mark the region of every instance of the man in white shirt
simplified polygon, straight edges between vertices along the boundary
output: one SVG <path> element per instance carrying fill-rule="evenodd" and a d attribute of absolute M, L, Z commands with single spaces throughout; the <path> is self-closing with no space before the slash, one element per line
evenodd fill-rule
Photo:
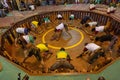
<path fill-rule="evenodd" d="M 60 14 L 58 14 L 57 17 L 58 20 L 62 20 L 63 16 Z"/>
<path fill-rule="evenodd" d="M 100 26 L 95 25 L 97 26 L 91 29 L 91 31 L 95 33 L 92 34 L 95 35 L 100 32 L 106 32 L 104 33 L 109 34 L 111 29 L 110 25 L 111 27 L 111 21 L 112 20 L 108 19 L 106 25 Z"/>
<path fill-rule="evenodd" d="M 90 55 L 89 53 L 89 57 L 90 57 L 88 61 L 90 64 L 94 62 L 94 60 L 98 58 L 100 56 L 104 56 L 104 52 L 102 48 L 98 45 L 94 43 L 85 43 L 85 46 L 83 50 L 83 53 L 78 56 L 77 57 L 77 58 L 81 57 L 85 54 L 88 53 L 89 50 Z"/>
<path fill-rule="evenodd" d="M 100 32 L 105 32 L 106 30 L 105 26 L 98 26 L 94 28 L 90 31 L 94 32 L 95 35 L 99 33 Z"/>
<path fill-rule="evenodd" d="M 28 28 L 17 27 L 19 28 L 16 28 L 16 33 L 15 38 L 16 36 L 15 42 L 20 36 L 24 35 L 28 35 L 28 33 L 32 30 Z"/>
<path fill-rule="evenodd" d="M 85 49 L 90 51 L 93 52 L 96 50 L 101 48 L 101 47 L 94 43 L 87 43 L 85 46 L 85 47 L 84 51 Z"/>
<path fill-rule="evenodd" d="M 63 23 L 59 24 L 59 25 L 55 27 L 54 34 L 52 36 L 51 40 L 57 40 L 57 42 L 60 38 L 62 34 L 62 32 L 66 32 L 67 34 L 71 36 L 71 35 L 68 31 L 68 26 L 66 24 Z"/>
<path fill-rule="evenodd" d="M 64 23 L 62 23 L 57 26 L 56 27 L 57 30 L 62 30 L 64 27 Z"/>
<path fill-rule="evenodd" d="M 90 30 L 98 25 L 99 24 L 95 21 L 90 21 L 92 22 L 88 22 L 87 24 L 85 24 L 86 29 L 88 26 L 90 29 L 88 30 Z M 88 31 L 85 33 L 89 34 L 87 32 L 89 31 L 85 30 L 86 31 Z"/>
<path fill-rule="evenodd" d="M 20 36 L 20 37 L 15 39 L 15 45 L 16 47 L 18 43 L 19 44 L 21 45 L 23 49 L 25 49 L 27 44 L 31 43 L 34 44 L 34 42 L 36 39 L 36 37 L 31 35 L 22 35 L 24 36 Z"/>
<path fill-rule="evenodd" d="M 106 26 L 98 26 L 100 27 L 95 27 L 95 30 L 99 32 L 103 32 L 105 27 Z"/>
<path fill-rule="evenodd" d="M 85 43 L 85 46 L 83 50 L 83 51 L 84 52 L 77 57 L 82 57 L 82 56 L 86 51 L 95 52 L 95 51 L 100 49 L 102 48 L 98 45 L 94 43 Z"/>
<path fill-rule="evenodd" d="M 27 35 L 31 29 L 27 28 L 18 27 L 17 29 L 16 27 L 16 32 L 19 34 L 23 34 Z"/>
<path fill-rule="evenodd" d="M 93 22 L 87 22 L 89 23 L 85 24 L 85 27 L 91 26 L 89 27 L 97 26 L 99 24 L 95 21 L 91 21 Z"/>
<path fill-rule="evenodd" d="M 58 20 L 58 24 L 60 24 L 62 22 L 63 18 L 63 16 L 59 13 L 56 18 Z"/>

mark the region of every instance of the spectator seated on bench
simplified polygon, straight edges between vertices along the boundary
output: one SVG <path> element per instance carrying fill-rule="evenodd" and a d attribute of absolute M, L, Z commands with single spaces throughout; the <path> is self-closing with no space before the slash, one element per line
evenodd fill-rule
<path fill-rule="evenodd" d="M 26 2 L 27 8 L 27 10 L 31 10 L 34 11 L 35 9 L 34 1 L 32 0 L 28 0 L 27 4 Z"/>
<path fill-rule="evenodd" d="M 25 0 L 21 0 L 20 2 L 20 6 L 21 10 L 22 11 L 26 10 L 26 5 L 24 1 Z"/>
<path fill-rule="evenodd" d="M 95 2 L 91 2 L 93 3 L 90 3 L 89 9 L 92 10 L 94 10 L 96 6 Z"/>
<path fill-rule="evenodd" d="M 5 0 L 3 1 L 1 1 L 0 4 L 0 17 L 5 17 L 9 11 L 9 7 Z"/>
<path fill-rule="evenodd" d="M 6 15 L 5 11 L 3 10 L 5 9 L 0 9 L 0 17 L 5 17 Z"/>
<path fill-rule="evenodd" d="M 108 8 L 107 11 L 108 14 L 113 13 L 116 11 L 116 6 L 117 8 L 116 4 L 112 3 L 111 3 Z"/>

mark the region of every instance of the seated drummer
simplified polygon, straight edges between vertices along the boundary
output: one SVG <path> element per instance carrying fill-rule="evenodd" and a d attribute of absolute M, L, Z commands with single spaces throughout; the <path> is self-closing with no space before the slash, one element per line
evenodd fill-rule
<path fill-rule="evenodd" d="M 51 71 L 55 71 L 55 70 L 63 68 L 67 69 L 74 70 L 76 71 L 73 65 L 71 64 L 70 63 L 71 58 L 70 57 L 68 53 L 66 52 L 64 48 L 62 48 L 57 52 L 56 57 L 57 61 L 49 68 L 49 73 Z"/>

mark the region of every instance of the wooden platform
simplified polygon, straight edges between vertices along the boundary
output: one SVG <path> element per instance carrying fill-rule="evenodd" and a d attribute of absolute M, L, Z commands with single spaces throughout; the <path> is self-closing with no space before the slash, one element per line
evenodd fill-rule
<path fill-rule="evenodd" d="M 58 26 L 57 21 L 53 23 L 50 24 L 52 24 L 51 27 L 53 28 L 46 30 L 45 28 L 44 33 L 43 33 L 39 35 L 34 34 L 37 38 L 35 45 L 36 44 L 43 42 L 43 38 L 49 45 L 50 50 L 54 53 L 51 57 L 51 58 L 45 61 L 45 70 L 47 73 L 47 69 L 56 61 L 56 53 L 60 47 L 64 47 L 68 50 L 66 50 L 70 55 L 72 57 L 72 61 L 71 62 L 75 67 L 78 71 L 79 73 L 83 72 L 87 72 L 87 71 L 90 66 L 90 65 L 87 61 L 87 57 L 89 56 L 82 57 L 84 58 L 77 58 L 79 59 L 75 58 L 81 53 L 82 53 L 83 48 L 84 44 L 84 43 L 89 42 L 91 42 L 90 38 L 91 37 L 84 32 L 84 31 L 76 29 L 76 26 L 78 26 L 80 22 L 80 19 L 76 20 L 75 20 L 74 24 L 70 30 L 69 30 L 72 36 L 72 39 L 68 40 L 67 41 L 65 37 L 64 39 L 64 35 L 59 41 L 50 41 L 51 35 L 48 34 L 53 34 L 53 30 L 50 29 L 53 29 L 57 24 Z M 14 23 L 27 18 L 34 15 L 38 15 L 36 14 L 52 11 L 56 11 L 73 10 L 80 10 L 89 11 L 89 5 L 84 4 L 80 4 L 78 5 L 71 5 L 63 6 L 65 5 L 57 6 L 48 6 L 38 7 L 36 11 L 32 12 L 33 11 L 27 12 L 20 12 L 20 14 L 24 15 L 18 19 L 17 20 L 17 16 L 14 16 L 15 20 L 16 21 L 13 21 Z M 28 73 L 33 74 L 42 74 L 40 73 L 39 72 L 41 68 L 40 67 L 40 62 L 37 62 L 34 56 L 33 56 L 29 58 L 24 65 L 25 68 L 28 69 Z M 13 46 L 15 45 L 13 44 L 11 48 L 11 46 L 7 46 L 8 52 L 12 57 L 17 59 L 17 61 L 21 63 L 23 61 L 24 57 L 23 50 L 21 48 Z M 108 16 L 110 16 L 106 14 L 106 12 L 101 11 L 101 9 L 97 10 L 93 10 L 92 12 L 103 14 Z M 110 14 L 111 17 L 117 19 L 117 20 L 120 19 L 116 16 L 114 16 L 118 14 L 116 12 L 115 15 Z M 115 58 L 116 58 L 116 54 L 112 54 L 112 57 Z M 80 41 L 83 36 L 83 40 L 80 43 L 78 42 Z M 106 49 L 108 47 L 106 46 L 102 46 Z M 63 20 L 63 22 L 66 22 L 66 20 Z M 73 46 L 76 44 L 77 44 L 77 45 L 78 46 Z M 96 6 L 99 7 L 100 7 L 100 5 Z M 50 45 L 53 46 L 53 47 L 50 47 Z M 107 44 L 109 43 L 105 43 L 103 44 Z M 55 48 L 54 47 L 57 47 L 57 49 Z M 44 24 L 41 25 L 44 26 Z M 103 7 L 104 9 L 104 4 Z M 44 38 L 42 37 L 45 36 Z M 69 47 L 72 46 L 74 47 Z M 77 43 L 79 43 L 78 45 Z M 83 8 L 80 8 L 81 7 Z M 4 18 L 3 19 L 4 21 Z M 68 21 L 69 23 L 69 20 Z M 49 31 L 50 30 L 52 31 Z"/>

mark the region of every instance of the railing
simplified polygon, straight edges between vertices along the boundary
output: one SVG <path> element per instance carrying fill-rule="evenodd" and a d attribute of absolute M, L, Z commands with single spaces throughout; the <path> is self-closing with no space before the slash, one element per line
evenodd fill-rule
<path fill-rule="evenodd" d="M 58 11 L 43 13 L 41 13 L 37 15 L 32 16 L 23 20 L 19 22 L 18 22 L 15 24 L 2 35 L 1 42 L 2 43 L 1 46 L 3 48 L 5 48 L 5 44 L 10 45 L 12 45 L 14 42 L 16 31 L 15 33 L 15 28 L 20 27 L 30 27 L 30 24 L 32 20 L 36 20 L 42 22 L 42 20 L 44 16 L 48 16 L 49 17 L 51 21 L 55 21 L 57 14 L 59 13 L 63 15 L 65 20 L 69 19 L 69 16 L 72 12 L 75 16 L 75 19 L 80 19 L 84 17 L 85 15 L 89 15 L 93 20 L 99 22 L 100 25 L 105 25 L 109 17 L 110 18 L 112 19 L 111 27 L 112 25 L 112 31 L 116 34 L 120 34 L 119 29 L 120 31 L 119 25 L 120 27 L 120 22 L 115 20 L 115 19 L 112 18 L 106 15 L 103 15 L 101 14 L 88 11 L 77 11 L 71 10 L 73 11 Z"/>

